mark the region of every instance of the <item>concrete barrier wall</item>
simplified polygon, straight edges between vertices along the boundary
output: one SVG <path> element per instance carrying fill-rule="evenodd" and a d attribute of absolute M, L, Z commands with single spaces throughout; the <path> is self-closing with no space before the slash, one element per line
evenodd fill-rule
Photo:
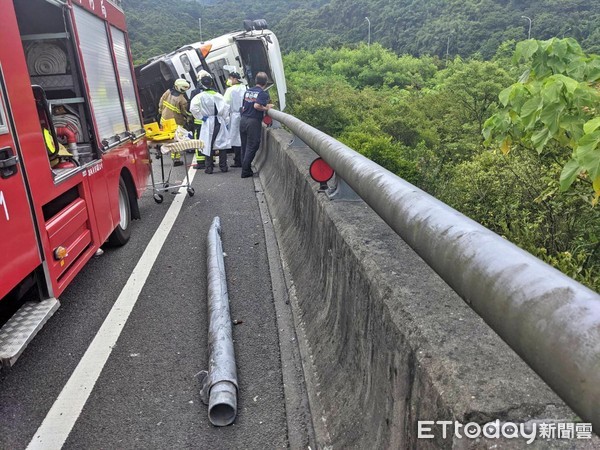
<path fill-rule="evenodd" d="M 302 350 L 314 427 L 320 447 L 348 448 L 487 448 L 499 443 L 456 439 L 451 436 L 443 440 L 440 428 L 433 428 L 434 439 L 417 439 L 417 420 L 455 420 L 482 424 L 496 420 L 533 424 L 537 420 L 574 421 L 576 416 L 395 233 L 363 202 L 333 202 L 317 190 L 317 184 L 308 177 L 308 166 L 317 155 L 301 144 L 290 145 L 291 135 L 280 128 L 267 130 L 256 161 L 276 232 L 284 265 L 290 277 L 290 297 L 294 307 L 297 332 Z M 581 442 L 563 440 L 552 443 L 552 447 L 572 446 Z M 549 448 L 549 441 L 537 440 L 530 448 Z M 509 446 L 502 444 L 502 448 L 524 447 L 524 441 L 511 440 Z"/>

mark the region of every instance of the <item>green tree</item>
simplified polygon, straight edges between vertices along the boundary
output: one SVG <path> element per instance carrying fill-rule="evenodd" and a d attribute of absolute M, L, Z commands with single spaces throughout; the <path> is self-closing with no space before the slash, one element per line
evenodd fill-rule
<path fill-rule="evenodd" d="M 534 147 L 539 154 L 546 153 L 563 161 L 570 153 L 570 157 L 564 166 L 560 177 L 562 190 L 567 190 L 578 177 L 592 183 L 596 195 L 593 202 L 597 202 L 600 195 L 600 118 L 597 113 L 600 102 L 600 92 L 598 88 L 600 77 L 600 56 L 586 55 L 576 41 L 570 38 L 562 39 L 554 38 L 546 41 L 529 40 L 518 44 L 513 61 L 518 62 L 522 59 L 528 63 L 529 68 L 519 81 L 501 92 L 499 98 L 503 108 L 486 121 L 484 134 L 488 142 L 498 142 L 503 152 L 508 153 L 513 146 Z"/>
<path fill-rule="evenodd" d="M 482 0 L 362 0 L 272 0 L 268 2 L 256 0 L 235 1 L 193 0 L 124 0 L 131 38 L 135 48 L 134 58 L 138 61 L 170 51 L 179 46 L 200 40 L 197 18 L 202 18 L 202 35 L 207 39 L 241 29 L 243 19 L 265 18 L 278 36 L 284 51 L 310 50 L 314 51 L 325 46 L 341 47 L 367 42 L 367 15 L 371 22 L 371 43 L 378 43 L 398 54 L 409 54 L 413 56 L 432 55 L 445 59 L 447 50 L 451 58 L 457 55 L 466 58 L 478 54 L 485 59 L 492 58 L 501 43 L 508 40 L 518 41 L 527 37 L 529 23 L 520 16 L 524 15 L 533 18 L 532 36 L 541 39 L 570 36 L 576 38 L 588 52 L 600 52 L 600 13 L 595 2 L 587 0 L 539 0 L 534 2 Z"/>
<path fill-rule="evenodd" d="M 513 151 L 506 155 L 486 148 L 482 141 L 481 127 L 483 118 L 505 108 L 499 100 L 499 93 L 516 75 L 532 65 L 518 60 L 513 67 L 507 56 L 514 43 L 508 42 L 497 53 L 497 60 L 489 62 L 456 58 L 446 65 L 437 58 L 398 57 L 372 44 L 370 54 L 364 46 L 289 53 L 284 60 L 288 78 L 290 113 L 335 137 L 389 170 L 430 193 L 569 275 L 595 289 L 600 291 L 600 222 L 597 209 L 591 207 L 582 194 L 582 182 L 567 192 L 559 193 L 559 175 L 569 156 L 556 140 L 548 143 L 540 157 L 526 141 L 519 141 L 519 147 L 530 151 Z M 403 81 L 399 84 L 386 82 L 386 77 L 371 78 L 369 74 L 379 65 L 399 71 Z M 420 77 L 419 83 L 412 83 L 416 76 Z"/>

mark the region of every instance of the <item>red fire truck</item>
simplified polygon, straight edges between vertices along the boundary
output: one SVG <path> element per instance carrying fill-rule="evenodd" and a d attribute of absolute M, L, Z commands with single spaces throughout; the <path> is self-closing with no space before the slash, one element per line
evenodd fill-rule
<path fill-rule="evenodd" d="M 150 164 L 135 86 L 124 15 L 119 0 L 0 0 L 1 21 L 0 32 L 0 319 L 0 362 L 10 366 L 59 305 L 57 299 L 86 263 L 107 241 L 115 245 L 123 245 L 129 240 L 131 219 L 140 218 L 137 200 L 143 191 L 149 174 Z"/>

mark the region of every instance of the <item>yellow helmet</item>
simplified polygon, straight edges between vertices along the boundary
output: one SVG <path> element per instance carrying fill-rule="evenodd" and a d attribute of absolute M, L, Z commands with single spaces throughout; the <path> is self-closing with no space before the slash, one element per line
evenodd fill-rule
<path fill-rule="evenodd" d="M 175 90 L 176 90 L 181 93 L 183 93 L 187 91 L 190 87 L 190 83 L 186 80 L 182 78 L 178 78 L 180 79 L 175 80 L 174 85 Z"/>

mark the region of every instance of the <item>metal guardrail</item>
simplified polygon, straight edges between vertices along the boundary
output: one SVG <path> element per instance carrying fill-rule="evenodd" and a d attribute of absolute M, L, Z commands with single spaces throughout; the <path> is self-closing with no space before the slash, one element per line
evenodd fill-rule
<path fill-rule="evenodd" d="M 268 115 L 286 126 L 329 164 L 348 185 L 451 286 L 484 321 L 586 422 L 591 422 L 595 431 L 600 433 L 600 296 L 543 262 L 324 133 L 289 115 L 275 110 L 269 110 Z"/>

